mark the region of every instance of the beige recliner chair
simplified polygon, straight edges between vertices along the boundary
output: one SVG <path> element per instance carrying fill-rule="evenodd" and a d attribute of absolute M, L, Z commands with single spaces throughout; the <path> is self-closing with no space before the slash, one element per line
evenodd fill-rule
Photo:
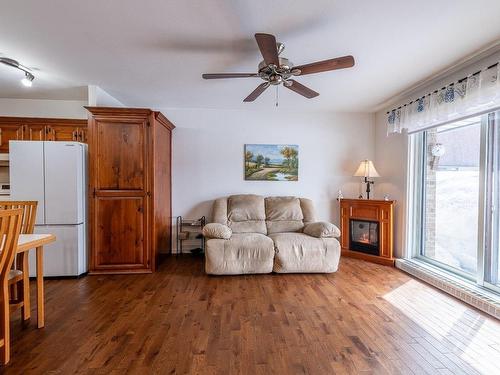
<path fill-rule="evenodd" d="M 334 224 L 323 222 L 315 222 L 315 215 L 312 200 L 293 197 L 264 197 L 256 195 L 234 195 L 229 197 L 217 199 L 213 207 L 213 223 L 204 226 L 204 234 L 206 238 L 206 258 L 205 269 L 208 274 L 225 275 L 279 272 L 278 273 L 330 273 L 337 271 L 340 255 L 340 244 L 334 237 L 340 237 L 340 231 Z"/>

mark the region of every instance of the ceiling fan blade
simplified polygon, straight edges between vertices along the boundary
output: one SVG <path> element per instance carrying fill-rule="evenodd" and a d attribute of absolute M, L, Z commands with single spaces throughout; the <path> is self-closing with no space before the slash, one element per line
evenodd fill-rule
<path fill-rule="evenodd" d="M 269 82 L 265 82 L 261 84 L 260 85 L 242 101 L 247 102 L 251 102 L 253 101 L 265 91 L 270 85 L 270 83 Z"/>
<path fill-rule="evenodd" d="M 288 85 L 283 85 L 287 88 L 305 97 L 310 99 L 315 97 L 319 95 L 320 94 L 314 91 L 315 90 L 310 89 L 307 87 L 292 79 L 291 79 L 286 82 L 292 84 Z"/>
<path fill-rule="evenodd" d="M 349 55 L 341 57 L 312 63 L 293 67 L 292 71 L 298 69 L 301 73 L 296 75 L 303 75 L 310 74 L 339 69 L 349 68 L 355 65 L 354 57 Z"/>
<path fill-rule="evenodd" d="M 213 74 L 202 74 L 202 78 L 207 79 L 212 79 L 231 78 L 237 78 L 254 77 L 258 77 L 260 76 L 256 73 L 217 73 Z"/>
<path fill-rule="evenodd" d="M 277 46 L 276 39 L 274 35 L 262 33 L 256 33 L 255 38 L 265 62 L 267 65 L 272 64 L 279 66 L 279 62 Z"/>

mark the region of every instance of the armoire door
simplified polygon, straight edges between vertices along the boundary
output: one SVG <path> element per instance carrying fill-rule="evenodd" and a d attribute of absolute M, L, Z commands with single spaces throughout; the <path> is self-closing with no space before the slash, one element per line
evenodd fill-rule
<path fill-rule="evenodd" d="M 120 120 L 102 120 L 94 118 L 91 140 L 92 148 L 92 164 L 91 168 L 93 187 L 92 224 L 92 252 L 91 271 L 120 272 L 144 272 L 150 268 L 148 225 L 149 196 L 147 160 L 147 118 Z"/>
<path fill-rule="evenodd" d="M 99 219 L 99 224 L 96 229 L 95 236 L 95 246 L 99 250 L 96 255 L 96 262 L 99 267 L 111 268 L 115 267 L 124 268 L 147 268 L 149 260 L 145 245 L 146 220 L 144 212 L 146 203 L 145 198 L 140 196 L 134 197 L 101 197 L 96 198 L 96 214 Z"/>

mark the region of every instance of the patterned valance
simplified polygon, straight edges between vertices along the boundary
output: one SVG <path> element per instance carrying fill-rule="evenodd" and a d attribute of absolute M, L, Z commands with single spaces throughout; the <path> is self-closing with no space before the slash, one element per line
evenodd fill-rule
<path fill-rule="evenodd" d="M 500 108 L 500 93 L 499 64 L 497 63 L 483 70 L 452 83 L 440 89 L 416 99 L 399 107 L 387 112 L 387 121 L 388 133 L 396 133 L 406 129 L 410 133 L 425 129 L 469 116 Z"/>

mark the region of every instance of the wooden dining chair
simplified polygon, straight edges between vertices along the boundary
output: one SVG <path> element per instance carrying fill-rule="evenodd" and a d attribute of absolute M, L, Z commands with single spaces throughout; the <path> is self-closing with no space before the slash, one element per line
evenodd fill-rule
<path fill-rule="evenodd" d="M 31 314 L 30 307 L 30 297 L 29 276 L 28 255 L 27 251 L 17 255 L 15 265 L 11 273 L 11 277 L 9 282 L 10 286 L 10 304 L 13 309 L 21 308 L 21 313 L 23 320 L 29 319 Z M 38 201 L 0 201 L 0 210 L 11 209 L 22 209 L 22 219 L 20 231 L 21 234 L 33 234 L 34 230 Z"/>
<path fill-rule="evenodd" d="M 12 272 L 11 268 L 15 258 L 22 220 L 23 209 L 14 209 L 10 210 L 0 210 L 0 277 L 1 292 L 0 317 L 0 363 L 7 364 L 10 359 L 10 325 L 9 280 L 12 276 Z"/>
<path fill-rule="evenodd" d="M 20 234 L 33 234 L 35 224 L 37 209 L 38 201 L 0 201 L 0 209 L 15 209 L 20 208 L 23 210 L 23 214 Z"/>

